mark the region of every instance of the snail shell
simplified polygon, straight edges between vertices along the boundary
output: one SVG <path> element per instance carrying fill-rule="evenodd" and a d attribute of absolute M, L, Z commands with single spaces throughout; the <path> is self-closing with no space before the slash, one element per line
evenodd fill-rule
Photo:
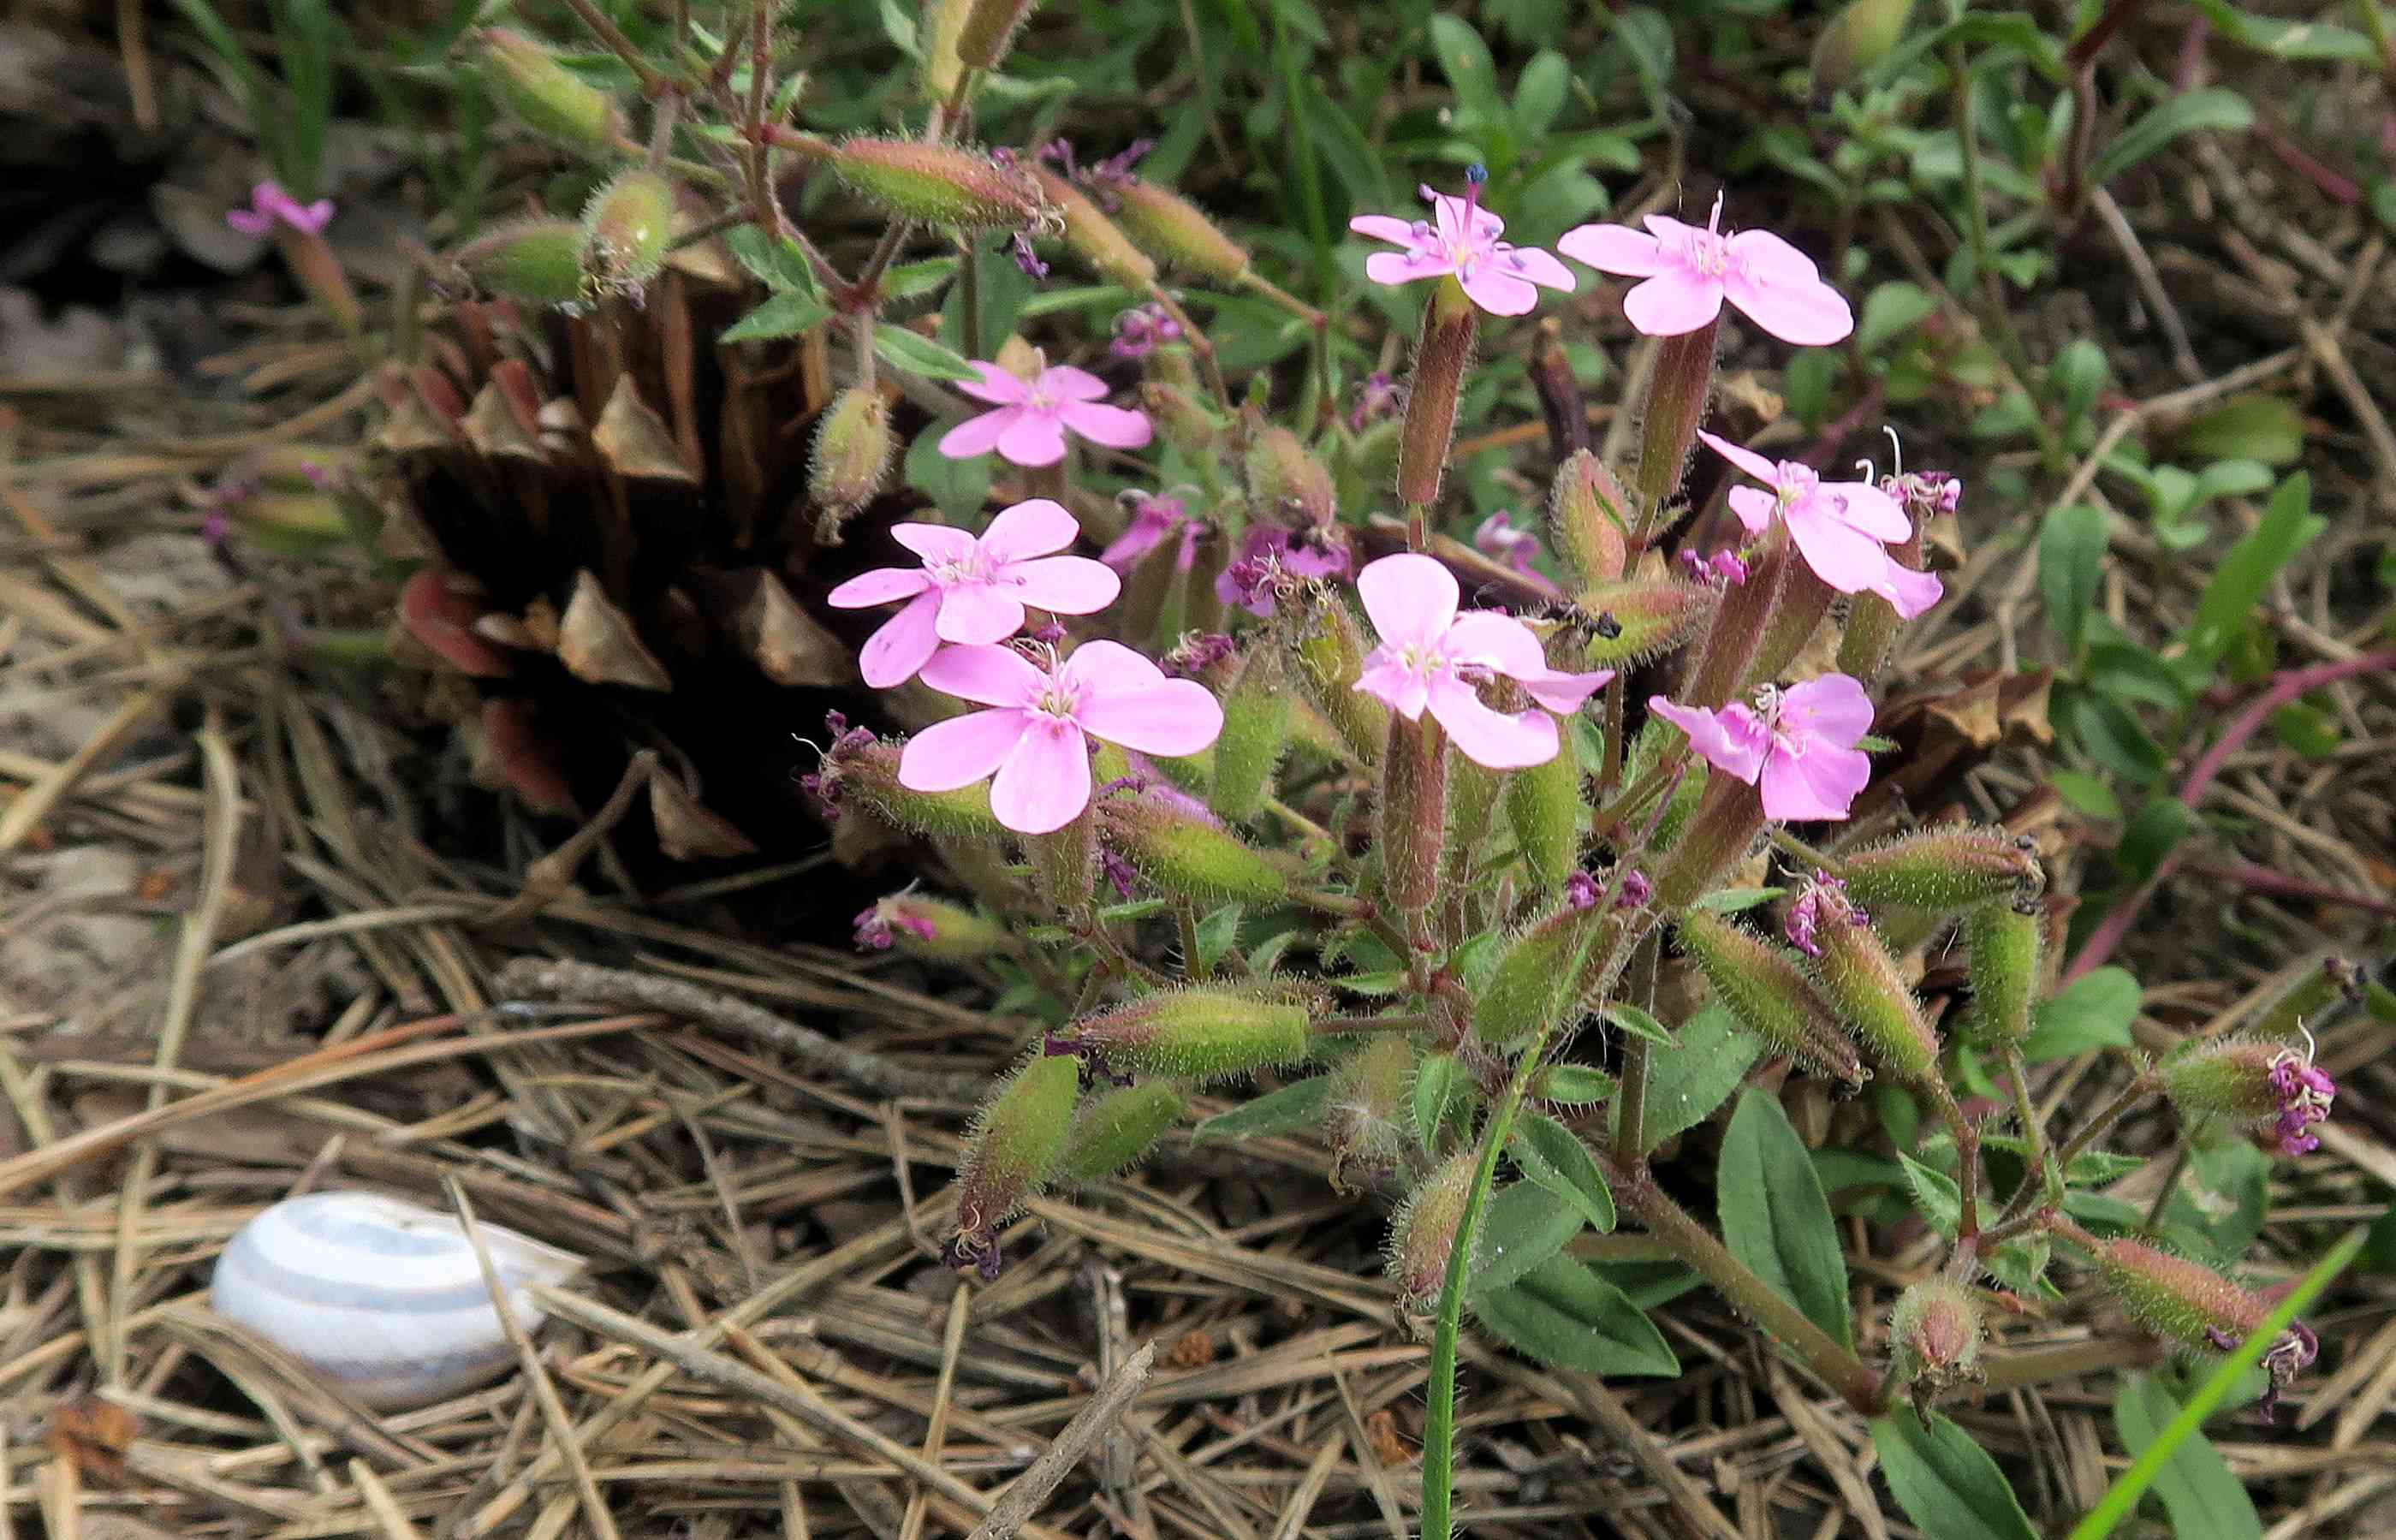
<path fill-rule="evenodd" d="M 456 1217 L 389 1197 L 356 1191 L 328 1191 L 291 1198 L 262 1211 L 233 1234 L 212 1275 L 210 1303 L 216 1313 L 286 1351 L 371 1408 L 393 1409 L 426 1404 L 496 1377 L 517 1361 L 462 1226 Z M 583 1268 L 582 1258 L 486 1222 L 477 1228 L 516 1318 L 529 1333 L 545 1319 L 525 1293 L 531 1284 L 561 1284 Z"/>

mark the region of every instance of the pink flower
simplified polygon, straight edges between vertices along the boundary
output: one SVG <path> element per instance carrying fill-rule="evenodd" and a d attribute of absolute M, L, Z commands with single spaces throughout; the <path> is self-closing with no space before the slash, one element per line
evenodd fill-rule
<path fill-rule="evenodd" d="M 1405 553 L 1377 559 L 1357 575 L 1357 590 L 1381 643 L 1365 659 L 1357 688 L 1376 697 L 1412 721 L 1428 709 L 1467 756 L 1489 769 L 1511 769 L 1544 763 L 1559 752 L 1560 737 L 1551 712 L 1572 712 L 1613 676 L 1612 670 L 1568 674 L 1550 668 L 1537 637 L 1520 619 L 1484 610 L 1458 615 L 1459 586 L 1452 573 L 1426 554 Z M 1493 674 L 1519 681 L 1545 710 L 1529 710 L 1509 716 L 1482 703 L 1476 683 Z"/>
<path fill-rule="evenodd" d="M 2290 1047 L 2283 1050 L 2271 1060 L 2267 1082 L 2281 1104 L 2272 1128 L 2283 1154 L 2300 1156 L 2319 1148 L 2320 1140 L 2307 1131 L 2311 1125 L 2327 1122 L 2337 1088 L 2330 1076 L 2313 1064 L 2309 1034 L 2303 1053 Z"/>
<path fill-rule="evenodd" d="M 992 363 L 975 361 L 980 382 L 957 382 L 957 389 L 972 398 L 995 405 L 999 409 L 976 416 L 950 430 L 938 442 L 938 450 L 950 458 L 974 458 L 995 449 L 1004 458 L 1020 466 L 1046 466 L 1061 460 L 1066 451 L 1066 431 L 1112 448 L 1136 449 L 1149 444 L 1152 430 L 1144 413 L 1102 405 L 1109 388 L 1097 377 L 1072 365 L 1045 366 L 1030 383 Z"/>
<path fill-rule="evenodd" d="M 1913 526 L 1890 495 L 1870 483 L 1824 483 L 1813 469 L 1792 461 L 1776 461 L 1701 430 L 1698 436 L 1717 453 L 1772 490 L 1735 485 L 1727 495 L 1730 507 L 1751 535 L 1763 535 L 1777 514 L 1787 524 L 1790 535 L 1809 567 L 1830 587 L 1845 593 L 1870 591 L 1888 601 L 1902 617 L 1912 618 L 1935 604 L 1944 591 L 1937 576 L 1906 568 L 1888 554 L 1885 544 L 1909 538 Z"/>
<path fill-rule="evenodd" d="M 224 217 L 228 225 L 239 232 L 255 237 L 266 237 L 278 220 L 303 233 L 312 235 L 320 232 L 336 212 L 331 199 L 320 199 L 302 206 L 278 184 L 271 180 L 254 184 L 251 207 L 229 209 Z"/>
<path fill-rule="evenodd" d="M 1576 287 L 1576 277 L 1552 254 L 1537 247 L 1516 247 L 1498 239 L 1505 221 L 1476 204 L 1485 173 L 1476 166 L 1467 169 L 1467 193 L 1461 198 L 1437 193 L 1426 185 L 1419 193 L 1433 206 L 1435 221 L 1406 221 L 1392 216 L 1359 215 L 1350 220 L 1351 231 L 1407 248 L 1402 253 L 1377 252 L 1367 259 L 1366 275 L 1377 284 L 1393 285 L 1453 273 L 1476 306 L 1495 315 L 1520 315 L 1536 307 L 1538 285 L 1568 292 Z"/>
<path fill-rule="evenodd" d="M 1614 224 L 1586 224 L 1566 232 L 1556 243 L 1564 254 L 1602 272 L 1644 278 L 1623 297 L 1625 315 L 1640 332 L 1657 337 L 1685 334 L 1715 320 L 1725 299 L 1779 339 L 1803 346 L 1839 342 L 1853 331 L 1853 314 L 1845 300 L 1820 278 L 1815 263 L 1784 239 L 1756 229 L 1724 235 L 1718 230 L 1723 200 L 1718 194 L 1707 227 L 1702 230 L 1664 215 L 1645 218 L 1648 233 Z"/>
<path fill-rule="evenodd" d="M 933 792 L 958 789 L 994 775 L 990 793 L 993 814 L 1004 826 L 1028 835 L 1050 832 L 1070 823 L 1086 808 L 1091 793 L 1088 740 L 1093 737 L 1144 753 L 1176 756 L 1194 753 L 1212 743 L 1223 726 L 1223 711 L 1212 694 L 1196 682 L 1167 679 L 1154 662 L 1116 643 L 1092 640 L 1066 658 L 1050 652 L 1045 668 L 1005 645 L 968 645 L 943 649 L 922 669 L 925 683 L 950 694 L 994 708 L 938 723 L 910 739 L 901 754 L 899 781 L 912 790 Z"/>
<path fill-rule="evenodd" d="M 1849 676 L 1832 673 L 1783 689 L 1766 687 L 1757 692 L 1755 708 L 1735 703 L 1719 710 L 1683 707 L 1660 696 L 1649 697 L 1649 710 L 1684 731 L 1700 758 L 1737 779 L 1761 788 L 1764 815 L 1774 820 L 1843 820 L 1870 778 L 1869 755 L 1855 747 L 1872 724 L 1873 707 L 1858 683 Z"/>
<path fill-rule="evenodd" d="M 1178 539 L 1178 549 L 1175 557 L 1176 571 L 1186 572 L 1194 564 L 1197 541 L 1205 532 L 1204 523 L 1188 513 L 1182 498 L 1166 497 L 1138 497 L 1130 518 L 1122 533 L 1102 551 L 1098 560 L 1120 574 L 1127 575 L 1148 552 L 1170 539 Z"/>
<path fill-rule="evenodd" d="M 1023 628 L 1027 605 L 1057 614 L 1089 615 L 1110 604 L 1120 591 L 1120 578 L 1106 565 L 1085 557 L 1051 554 L 1072 545 L 1080 525 L 1064 507 L 1051 499 L 1032 498 L 1003 510 L 978 538 L 950 526 L 913 523 L 893 525 L 891 536 L 924 560 L 920 569 L 881 568 L 859 575 L 833 589 L 826 602 L 838 608 L 863 608 L 905 600 L 904 607 L 867 641 L 859 657 L 864 682 L 877 688 L 894 687 L 917 674 L 942 643 L 982 644 L 1003 641 Z"/>
<path fill-rule="evenodd" d="M 1353 564 L 1344 531 L 1336 525 L 1305 524 L 1294 531 L 1258 520 L 1248 524 L 1229 564 L 1214 581 L 1218 601 L 1266 618 L 1272 616 L 1275 599 L 1285 577 L 1302 582 L 1327 578 L 1347 578 Z"/>

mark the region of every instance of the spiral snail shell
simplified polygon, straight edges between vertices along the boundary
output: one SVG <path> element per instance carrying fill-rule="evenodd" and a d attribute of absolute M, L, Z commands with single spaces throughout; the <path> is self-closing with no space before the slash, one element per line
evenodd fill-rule
<path fill-rule="evenodd" d="M 390 1197 L 356 1191 L 326 1191 L 288 1199 L 265 1209 L 237 1230 L 219 1258 L 210 1286 L 213 1311 L 293 1356 L 370 1407 L 390 1410 L 426 1404 L 495 1377 L 516 1361 L 463 1227 L 457 1218 Z M 517 1320 L 530 1332 L 544 1319 L 526 1294 L 529 1285 L 563 1283 L 582 1269 L 582 1258 L 486 1222 L 477 1228 Z"/>

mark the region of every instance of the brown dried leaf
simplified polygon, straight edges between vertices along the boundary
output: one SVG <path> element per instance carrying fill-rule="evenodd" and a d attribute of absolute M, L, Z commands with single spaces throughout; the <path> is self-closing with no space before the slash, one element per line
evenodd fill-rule
<path fill-rule="evenodd" d="M 643 642 L 630 617 L 606 597 L 597 578 L 587 568 L 578 573 L 574 591 L 561 623 L 556 654 L 573 674 L 590 683 L 619 684 L 644 690 L 665 692 L 672 690 L 672 677 Z"/>
<path fill-rule="evenodd" d="M 133 1413 L 115 1403 L 89 1394 L 60 1406 L 53 1414 L 47 1436 L 48 1446 L 57 1457 L 72 1462 L 87 1482 L 104 1486 L 120 1486 L 127 1481 L 126 1455 L 140 1429 Z"/>
<path fill-rule="evenodd" d="M 669 425 L 642 400 L 630 374 L 619 378 L 591 437 L 609 470 L 631 480 L 674 483 L 696 487 L 699 478 L 684 460 Z"/>
<path fill-rule="evenodd" d="M 684 861 L 724 858 L 756 854 L 756 844 L 726 819 L 708 809 L 671 774 L 659 773 L 649 777 L 649 803 L 661 851 L 672 860 Z"/>
<path fill-rule="evenodd" d="M 539 440 L 525 425 L 508 393 L 495 381 L 484 384 L 461 425 L 470 442 L 484 455 L 498 458 L 539 461 L 544 458 Z"/>
<path fill-rule="evenodd" d="M 758 569 L 734 578 L 747 591 L 738 600 L 733 617 L 741 647 L 769 679 L 787 686 L 839 686 L 855 679 L 855 665 L 845 645 L 803 610 L 773 572 Z"/>

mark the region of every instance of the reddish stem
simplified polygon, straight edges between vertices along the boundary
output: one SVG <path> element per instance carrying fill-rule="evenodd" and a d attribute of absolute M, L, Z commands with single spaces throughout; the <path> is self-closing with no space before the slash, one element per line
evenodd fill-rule
<path fill-rule="evenodd" d="M 2287 875 L 2258 864 L 2243 862 L 2227 866 L 2202 864 L 2190 868 L 2196 873 L 2257 893 L 2334 906 L 2355 909 L 2384 916 L 2396 917 L 2396 901 L 2374 895 L 2345 890 Z"/>

